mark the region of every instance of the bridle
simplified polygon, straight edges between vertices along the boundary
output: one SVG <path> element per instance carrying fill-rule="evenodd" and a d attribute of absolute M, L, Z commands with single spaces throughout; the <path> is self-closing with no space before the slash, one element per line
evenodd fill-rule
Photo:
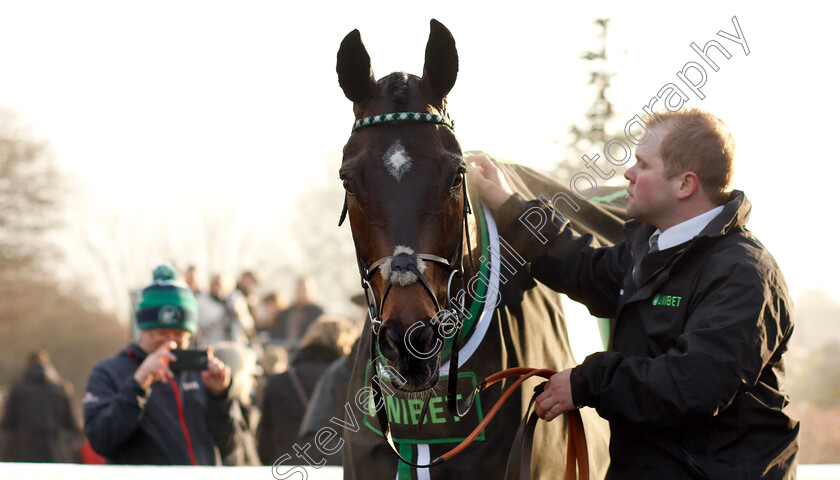
<path fill-rule="evenodd" d="M 464 303 L 466 295 L 460 297 L 460 302 L 452 295 L 453 280 L 460 279 L 461 290 L 465 291 L 464 258 L 465 244 L 471 267 L 475 268 L 473 261 L 469 227 L 469 216 L 472 212 L 469 200 L 466 177 L 466 166 L 463 162 L 459 169 L 463 199 L 461 236 L 458 246 L 449 258 L 427 253 L 401 253 L 380 258 L 369 264 L 357 253 L 357 261 L 361 283 L 365 295 L 371 327 L 371 339 L 370 358 L 372 363 L 371 386 L 374 390 L 375 404 L 384 399 L 379 382 L 372 379 L 377 373 L 378 352 L 377 348 L 382 321 L 381 313 L 393 283 L 387 278 L 381 301 L 377 301 L 370 277 L 387 262 L 392 272 L 414 274 L 434 303 L 436 314 L 432 320 L 432 327 L 440 327 L 443 321 L 454 329 L 450 356 L 450 369 L 448 382 L 447 405 L 451 414 L 462 417 L 467 414 L 471 406 L 473 395 L 468 398 L 464 409 L 459 408 L 457 400 L 458 355 L 461 331 L 466 313 Z M 407 121 L 440 124 L 454 130 L 454 123 L 448 116 L 414 112 L 397 112 L 362 118 L 354 122 L 353 133 L 361 128 L 385 123 Z M 432 286 L 418 267 L 419 260 L 432 262 L 448 270 L 446 301 L 443 311 Z M 403 457 L 393 442 L 388 419 L 384 408 L 376 410 L 383 436 L 397 456 L 405 463 L 420 468 L 428 466 L 415 464 Z M 347 193 L 338 226 L 343 224 L 347 214 Z M 428 402 L 425 402 L 419 422 L 421 426 L 428 411 Z M 446 318 L 439 318 L 437 312 L 447 312 Z"/>
<path fill-rule="evenodd" d="M 380 258 L 368 264 L 357 252 L 357 264 L 371 324 L 371 384 L 374 405 L 382 405 L 375 410 L 382 435 L 395 455 L 403 462 L 415 468 L 428 468 L 444 462 L 460 452 L 476 438 L 498 411 L 506 399 L 528 378 L 535 376 L 549 378 L 556 371 L 523 367 L 508 369 L 490 376 L 478 383 L 465 400 L 463 409 L 457 404 L 457 384 L 461 330 L 466 314 L 464 303 L 466 295 L 460 296 L 460 305 L 452 294 L 452 281 L 458 277 L 465 293 L 464 256 L 464 241 L 471 266 L 475 270 L 470 242 L 469 217 L 472 211 L 469 201 L 466 178 L 466 165 L 462 164 L 459 169 L 463 199 L 461 236 L 458 246 L 449 259 L 437 255 L 424 253 L 401 253 Z M 413 274 L 432 298 L 436 312 L 441 312 L 440 305 L 434 290 L 418 266 L 420 260 L 438 264 L 449 271 L 446 292 L 446 303 L 443 311 L 455 316 L 454 333 L 450 355 L 450 365 L 447 392 L 447 408 L 452 415 L 462 418 L 469 412 L 476 395 L 493 384 L 505 378 L 521 375 L 504 393 L 472 433 L 453 449 L 424 465 L 415 463 L 403 457 L 394 443 L 380 385 L 376 378 L 379 360 L 377 348 L 382 322 L 381 313 L 393 282 L 388 277 L 381 301 L 377 302 L 370 276 L 388 262 L 392 272 Z M 533 413 L 522 423 L 509 458 L 506 478 L 528 478 L 530 474 L 530 446 L 537 415 Z M 567 478 L 574 478 L 576 462 L 582 478 L 588 478 L 588 461 L 582 419 L 576 410 L 568 414 L 569 440 L 567 458 Z M 353 133 L 361 128 L 390 122 L 409 121 L 441 124 L 454 131 L 454 122 L 446 116 L 415 112 L 397 112 L 362 118 L 354 122 Z M 347 192 L 338 225 L 341 226 L 346 218 L 348 207 Z M 428 398 L 419 417 L 418 428 L 423 425 L 429 406 Z M 436 314 L 431 325 L 439 327 L 442 321 Z M 541 390 L 541 386 L 536 389 L 529 405 L 529 411 L 537 395 Z M 518 452 L 526 462 L 512 460 Z"/>

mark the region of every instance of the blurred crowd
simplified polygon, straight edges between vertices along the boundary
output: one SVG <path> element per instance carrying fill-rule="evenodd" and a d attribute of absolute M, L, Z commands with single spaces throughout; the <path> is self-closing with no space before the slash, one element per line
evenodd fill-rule
<path fill-rule="evenodd" d="M 216 449 L 217 463 L 227 465 L 273 465 L 284 453 L 294 454 L 293 445 L 311 438 L 334 414 L 343 412 L 350 367 L 359 335 L 359 323 L 340 316 L 326 314 L 315 298 L 315 286 L 312 278 L 302 277 L 297 280 L 291 300 L 278 291 L 266 288 L 257 272 L 245 270 L 237 279 L 227 274 L 210 275 L 207 291 L 202 288 L 200 272 L 192 265 L 179 273 L 177 282 L 193 293 L 197 307 L 197 326 L 188 339 L 190 349 L 211 349 L 214 356 L 230 369 L 229 394 L 237 411 L 231 418 L 238 430 L 235 449 Z M 0 400 L 1 429 L 0 434 L 0 461 L 32 462 L 121 463 L 109 452 L 98 452 L 85 437 L 84 428 L 71 405 L 71 386 L 60 377 L 46 351 L 32 352 L 20 378 Z M 136 321 L 131 345 L 122 352 L 131 355 L 132 347 L 143 356 L 152 352 L 140 352 L 141 334 Z M 133 293 L 135 314 L 143 298 L 143 289 Z M 340 455 L 325 458 L 328 464 L 340 464 Z M 89 384 L 84 403 L 88 402 L 91 390 Z M 346 317 L 360 316 L 358 312 L 350 312 Z M 147 463 L 170 463 L 164 459 Z M 114 345 L 115 352 L 122 346 Z"/>

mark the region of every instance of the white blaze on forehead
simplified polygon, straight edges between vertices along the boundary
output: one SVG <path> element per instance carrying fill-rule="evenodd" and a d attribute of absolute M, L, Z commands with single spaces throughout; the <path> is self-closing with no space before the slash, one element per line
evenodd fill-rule
<path fill-rule="evenodd" d="M 415 282 L 419 279 L 413 272 L 391 272 L 391 260 L 390 258 L 381 264 L 380 269 L 380 274 L 385 281 L 396 285 L 405 286 Z M 395 248 L 392 256 L 396 256 L 402 253 L 413 256 L 414 252 L 410 247 L 400 245 Z M 424 274 L 426 267 L 425 263 L 422 259 L 416 258 L 416 265 L 419 273 Z"/>
<path fill-rule="evenodd" d="M 385 153 L 383 156 L 383 161 L 390 174 L 399 182 L 404 174 L 410 169 L 413 160 L 402 145 L 398 139 L 392 145 Z"/>

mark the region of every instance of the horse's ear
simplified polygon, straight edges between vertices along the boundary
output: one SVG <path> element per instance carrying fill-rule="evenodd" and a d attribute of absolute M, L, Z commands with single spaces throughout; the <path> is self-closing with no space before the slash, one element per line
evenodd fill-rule
<path fill-rule="evenodd" d="M 374 91 L 376 84 L 371 66 L 370 57 L 365 48 L 357 29 L 349 33 L 342 41 L 337 56 L 337 63 L 336 70 L 338 75 L 339 83 L 347 98 L 356 104 L 360 104 L 369 98 Z"/>
<path fill-rule="evenodd" d="M 425 61 L 422 84 L 433 95 L 442 99 L 447 95 L 454 85 L 457 77 L 458 67 L 458 57 L 454 39 L 449 30 L 442 24 L 433 18 L 430 23 L 430 35 L 426 46 Z"/>

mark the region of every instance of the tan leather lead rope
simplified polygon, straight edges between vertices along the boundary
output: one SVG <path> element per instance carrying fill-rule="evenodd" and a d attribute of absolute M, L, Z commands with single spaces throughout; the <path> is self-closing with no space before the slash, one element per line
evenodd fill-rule
<path fill-rule="evenodd" d="M 588 452 L 584 428 L 581 416 L 579 410 L 574 410 L 566 413 L 568 438 L 567 448 L 566 479 L 570 479 L 589 480 L 589 475 Z M 575 477 L 575 464 L 577 464 L 577 477 Z"/>
<path fill-rule="evenodd" d="M 507 388 L 485 417 L 467 438 L 454 448 L 437 458 L 433 464 L 448 460 L 462 451 L 479 435 L 514 391 L 527 379 L 533 376 L 548 378 L 558 372 L 551 369 L 538 369 L 526 367 L 516 367 L 499 372 L 488 377 L 477 385 L 472 396 L 500 380 L 519 375 L 522 376 Z M 529 480 L 533 436 L 538 417 L 531 409 L 536 397 L 542 390 L 540 385 L 531 398 L 526 416 L 517 434 L 510 454 L 505 479 L 510 480 Z M 583 423 L 579 411 L 575 410 L 564 413 L 567 424 L 567 451 L 565 480 L 589 480 L 588 452 Z"/>

